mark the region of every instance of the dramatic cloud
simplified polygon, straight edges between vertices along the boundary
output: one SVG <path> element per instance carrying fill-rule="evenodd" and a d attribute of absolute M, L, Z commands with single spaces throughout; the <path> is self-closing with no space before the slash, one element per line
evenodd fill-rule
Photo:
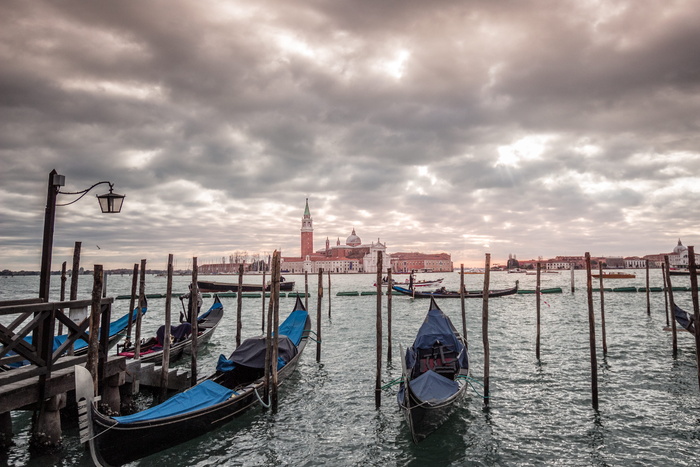
<path fill-rule="evenodd" d="M 696 241 L 700 211 L 700 30 L 697 26 L 697 2 L 691 0 L 454 1 L 253 2 L 156 0 L 147 2 L 69 1 L 4 2 L 0 13 L 0 269 L 38 269 L 47 178 L 53 168 L 66 176 L 65 191 L 78 191 L 106 179 L 127 196 L 121 215 L 101 215 L 92 196 L 57 210 L 54 264 L 70 258 L 74 241 L 83 241 L 84 264 L 101 263 L 110 268 L 130 265 L 144 257 L 157 267 L 173 252 L 183 264 L 194 255 L 205 263 L 235 252 L 298 254 L 303 201 L 309 196 L 318 248 L 327 238 L 344 240 L 353 227 L 365 242 L 380 238 L 393 250 L 448 251 L 456 262 L 480 263 L 489 251 L 497 263 L 513 252 L 523 259 L 560 255 L 640 255 L 670 251 L 679 237 L 692 246 Z"/>

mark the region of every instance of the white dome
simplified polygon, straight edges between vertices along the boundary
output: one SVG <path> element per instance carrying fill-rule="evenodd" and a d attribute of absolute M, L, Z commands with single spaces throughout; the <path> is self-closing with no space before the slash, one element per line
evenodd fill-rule
<path fill-rule="evenodd" d="M 678 255 L 684 253 L 686 250 L 687 252 L 687 247 L 683 246 L 680 239 L 678 241 L 678 245 L 674 248 L 673 253 Z"/>
<path fill-rule="evenodd" d="M 351 234 L 348 238 L 347 236 L 346 245 L 351 246 L 357 246 L 361 245 L 361 241 L 360 237 L 357 236 L 355 232 L 355 231 L 354 227 Z"/>

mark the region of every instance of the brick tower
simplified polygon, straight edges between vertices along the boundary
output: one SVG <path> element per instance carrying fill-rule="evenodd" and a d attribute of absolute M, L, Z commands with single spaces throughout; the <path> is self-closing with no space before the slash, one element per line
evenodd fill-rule
<path fill-rule="evenodd" d="M 301 236 L 301 257 L 305 259 L 307 255 L 311 255 L 313 252 L 313 234 L 312 219 L 310 213 L 308 202 L 308 197 L 306 203 L 304 214 L 302 219 Z"/>

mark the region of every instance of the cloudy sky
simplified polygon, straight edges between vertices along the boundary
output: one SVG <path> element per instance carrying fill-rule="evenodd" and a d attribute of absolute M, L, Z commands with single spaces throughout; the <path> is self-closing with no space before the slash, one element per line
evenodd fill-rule
<path fill-rule="evenodd" d="M 172 252 L 182 267 L 194 255 L 203 264 L 237 252 L 299 254 L 299 233 L 305 198 L 309 197 L 317 249 L 329 238 L 345 240 L 353 227 L 364 242 L 386 240 L 390 251 L 450 252 L 456 264 L 483 265 L 484 252 L 492 253 L 492 262 L 503 262 L 511 253 L 522 259 L 563 255 L 640 255 L 670 251 L 680 237 L 685 245 L 696 245 L 700 215 L 700 5 L 697 0 L 647 0 L 301 1 L 35 1 L 0 1 L 0 268 L 38 270 L 47 180 L 52 168 L 67 177 L 63 191 L 79 191 L 105 179 L 127 197 L 121 215 L 101 215 L 93 195 L 107 191 L 104 184 L 73 205 L 57 208 L 53 270 L 70 258 L 75 240 L 83 243 L 83 263 L 126 268 L 146 257 L 151 267 L 163 267 Z M 59 195 L 59 204 L 76 198 Z"/>

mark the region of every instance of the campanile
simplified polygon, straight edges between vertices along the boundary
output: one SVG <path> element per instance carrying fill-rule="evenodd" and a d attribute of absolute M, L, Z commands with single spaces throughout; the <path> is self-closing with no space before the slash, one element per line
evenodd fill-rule
<path fill-rule="evenodd" d="M 308 198 L 306 198 L 306 204 L 304 214 L 302 219 L 301 236 L 301 257 L 305 259 L 307 255 L 311 255 L 313 252 L 313 232 L 312 219 L 310 213 L 308 202 Z"/>

